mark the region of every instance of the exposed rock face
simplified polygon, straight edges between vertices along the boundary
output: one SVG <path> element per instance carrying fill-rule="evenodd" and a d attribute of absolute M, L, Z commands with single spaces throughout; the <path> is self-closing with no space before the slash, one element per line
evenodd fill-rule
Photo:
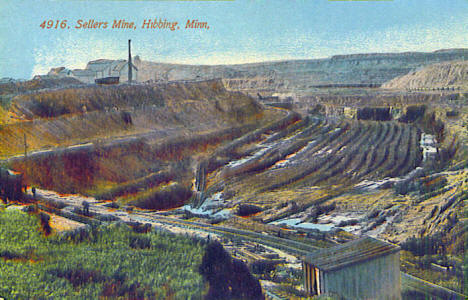
<path fill-rule="evenodd" d="M 431 64 L 456 60 L 464 61 L 468 54 L 468 49 L 452 49 L 450 50 L 442 50 L 429 53 L 418 52 L 370 54 L 340 55 L 325 59 L 295 60 L 232 65 L 217 65 L 213 66 L 201 65 L 182 65 L 157 63 L 138 60 L 137 65 L 139 70 L 138 81 L 152 80 L 157 81 L 185 80 L 197 80 L 217 78 L 222 78 L 226 88 L 234 90 L 269 90 L 284 91 L 309 89 L 317 86 L 330 85 L 379 85 L 392 79 Z"/>
<path fill-rule="evenodd" d="M 135 57 L 134 63 L 138 69 L 136 80 L 140 82 L 152 81 L 161 82 L 186 80 L 191 81 L 222 79 L 226 87 L 231 90 L 254 91 L 277 91 L 284 92 L 336 86 L 341 87 L 377 87 L 393 78 L 407 74 L 420 68 L 431 64 L 457 60 L 464 61 L 468 54 L 468 49 L 450 49 L 431 52 L 379 53 L 344 55 L 339 55 L 324 59 L 292 60 L 230 65 L 191 65 L 160 63 L 140 60 L 140 57 Z M 57 76 L 73 76 L 67 74 L 64 67 L 52 68 L 49 74 Z M 120 63 L 126 63 L 122 60 L 118 61 L 104 59 L 100 59 L 93 62 Z M 84 71 L 91 72 L 91 77 L 94 71 L 88 68 Z"/>
<path fill-rule="evenodd" d="M 396 78 L 384 84 L 382 87 L 390 89 L 410 89 L 457 88 L 468 87 L 468 61 L 455 61 L 453 62 L 448 62 L 440 63 L 428 66 L 418 71 L 407 74 Z"/>

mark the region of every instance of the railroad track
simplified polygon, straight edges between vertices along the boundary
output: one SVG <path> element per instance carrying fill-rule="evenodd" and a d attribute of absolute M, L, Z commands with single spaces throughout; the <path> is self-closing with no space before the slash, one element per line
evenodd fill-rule
<path fill-rule="evenodd" d="M 213 225 L 197 222 L 177 219 L 160 215 L 151 214 L 137 211 L 130 214 L 123 212 L 110 213 L 125 222 L 125 217 L 131 221 L 136 221 L 142 223 L 152 223 L 169 225 L 201 231 L 208 233 L 217 234 L 228 237 L 234 240 L 246 240 L 272 247 L 301 258 L 321 248 L 319 247 L 296 241 L 251 231 Z M 406 287 L 410 290 L 421 292 L 429 297 L 435 297 L 435 299 L 467 299 L 466 296 L 456 292 L 402 272 L 401 273 L 402 287 Z M 70 212 L 64 213 L 59 209 L 46 207 L 40 204 L 41 209 L 72 219 L 75 214 Z M 82 217 L 76 221 L 88 223 L 100 223 L 102 222 L 90 218 Z M 277 295 L 270 295 L 272 299 L 282 299 Z M 105 211 L 96 210 L 98 214 Z M 92 204 L 93 210 L 98 207 Z M 106 210 L 105 214 L 110 214 Z"/>
<path fill-rule="evenodd" d="M 301 257 L 309 254 L 320 249 L 319 247 L 296 241 L 265 234 L 244 230 L 220 226 L 215 226 L 203 223 L 183 220 L 162 216 L 149 215 L 145 213 L 134 212 L 131 215 L 134 220 L 144 223 L 152 223 L 152 222 L 182 227 L 187 227 L 193 229 L 201 230 L 208 233 L 219 234 L 227 236 L 234 239 L 243 239 L 267 245 Z"/>
<path fill-rule="evenodd" d="M 276 248 L 297 256 L 302 257 L 320 249 L 319 247 L 295 241 L 250 231 L 210 225 L 202 223 L 176 219 L 163 216 L 149 216 L 143 213 L 133 213 L 132 216 L 142 216 L 142 221 L 147 221 L 160 223 L 164 224 L 194 228 L 208 232 L 220 234 L 236 239 L 237 238 L 256 242 Z M 408 274 L 401 272 L 401 277 L 402 285 L 407 288 L 418 291 L 430 297 L 436 297 L 436 299 L 466 299 L 466 296 L 451 290 L 426 281 Z M 269 290 L 270 299 L 285 299 Z"/>

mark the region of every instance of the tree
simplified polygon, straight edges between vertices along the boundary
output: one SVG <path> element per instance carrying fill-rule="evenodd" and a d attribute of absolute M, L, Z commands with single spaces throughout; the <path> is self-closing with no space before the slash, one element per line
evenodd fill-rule
<path fill-rule="evenodd" d="M 87 201 L 83 201 L 82 205 L 83 207 L 83 213 L 86 217 L 87 216 L 89 215 L 89 203 Z"/>
<path fill-rule="evenodd" d="M 200 274 L 208 281 L 210 287 L 205 299 L 264 299 L 259 281 L 251 274 L 244 262 L 232 258 L 219 242 L 215 241 L 208 244 L 199 269 Z"/>

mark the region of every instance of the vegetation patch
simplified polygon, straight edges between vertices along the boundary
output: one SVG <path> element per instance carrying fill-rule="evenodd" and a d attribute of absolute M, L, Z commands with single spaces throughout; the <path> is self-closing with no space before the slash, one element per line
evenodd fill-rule
<path fill-rule="evenodd" d="M 0 261 L 0 295 L 8 299 L 63 299 L 67 298 L 96 299 L 103 297 L 121 297 L 127 299 L 177 299 L 202 298 L 205 285 L 202 277 L 198 272 L 205 246 L 202 241 L 195 240 L 162 232 L 136 233 L 126 225 L 116 224 L 106 226 L 81 228 L 61 235 L 51 235 L 47 237 L 40 232 L 41 223 L 37 216 L 18 211 L 2 210 L 0 214 L 0 253 L 4 259 Z"/>

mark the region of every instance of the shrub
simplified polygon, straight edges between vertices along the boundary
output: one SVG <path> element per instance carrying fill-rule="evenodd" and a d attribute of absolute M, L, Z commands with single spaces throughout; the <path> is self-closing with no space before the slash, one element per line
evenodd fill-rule
<path fill-rule="evenodd" d="M 151 248 L 151 239 L 147 237 L 143 236 L 130 236 L 129 242 L 129 246 L 134 249 L 146 249 Z"/>
<path fill-rule="evenodd" d="M 91 282 L 101 282 L 105 280 L 104 276 L 101 275 L 98 271 L 94 270 L 88 270 L 81 267 L 75 267 L 77 268 L 64 269 L 66 270 L 60 269 L 52 270 L 50 271 L 53 275 L 67 279 L 75 288 L 82 285 L 87 284 Z"/>
<path fill-rule="evenodd" d="M 51 233 L 52 229 L 50 226 L 50 216 L 47 214 L 43 212 L 40 212 L 39 215 L 40 220 L 42 228 L 42 231 L 43 229 L 45 235 L 49 235 Z"/>
<path fill-rule="evenodd" d="M 438 254 L 440 251 L 445 252 L 445 246 L 441 234 L 436 234 L 432 236 L 425 236 L 421 238 L 412 237 L 407 240 L 401 244 L 401 248 L 410 252 L 417 256 L 431 255 Z"/>
<path fill-rule="evenodd" d="M 340 221 L 340 223 L 336 226 L 340 227 L 353 226 L 358 224 L 359 222 L 359 220 L 355 219 L 352 219 L 348 220 Z"/>
<path fill-rule="evenodd" d="M 252 215 L 258 213 L 262 211 L 262 208 L 258 206 L 254 205 L 246 204 L 240 204 L 237 209 L 237 215 L 242 216 L 247 216 Z"/>

